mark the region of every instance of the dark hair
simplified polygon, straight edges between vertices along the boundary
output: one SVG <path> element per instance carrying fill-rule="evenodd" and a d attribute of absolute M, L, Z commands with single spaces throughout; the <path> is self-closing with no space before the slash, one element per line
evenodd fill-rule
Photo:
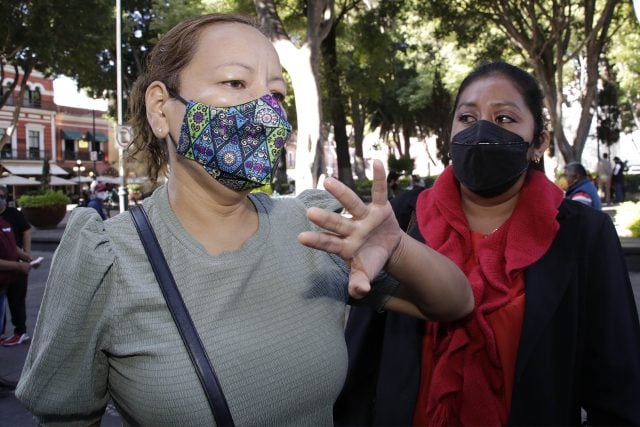
<path fill-rule="evenodd" d="M 535 78 L 529 73 L 517 67 L 505 62 L 498 61 L 480 65 L 467 75 L 460 85 L 455 99 L 453 111 L 454 113 L 458 106 L 460 96 L 467 87 L 479 79 L 495 75 L 500 75 L 509 79 L 514 85 L 523 98 L 534 119 L 534 130 L 532 142 L 536 148 L 540 146 L 542 133 L 545 128 L 545 124 L 543 111 L 544 105 L 544 95 Z M 543 162 L 537 163 L 532 162 L 532 166 L 538 169 L 543 169 Z"/>
<path fill-rule="evenodd" d="M 161 81 L 171 90 L 179 94 L 180 88 L 179 72 L 189 64 L 192 59 L 198 44 L 200 34 L 208 26 L 220 23 L 240 23 L 257 28 L 255 21 L 251 18 L 236 14 L 223 14 L 215 13 L 190 18 L 176 25 L 163 36 L 149 54 L 145 72 L 139 76 L 133 85 L 128 101 L 129 122 L 133 130 L 133 136 L 129 151 L 130 156 L 147 163 L 147 174 L 151 180 L 155 182 L 159 174 L 165 174 L 168 161 L 166 146 L 163 142 L 157 140 L 148 122 L 145 101 L 146 90 L 153 81 Z"/>
<path fill-rule="evenodd" d="M 565 173 L 568 173 L 576 176 L 581 179 L 586 178 L 588 175 L 586 170 L 582 164 L 578 162 L 570 162 L 572 163 L 568 163 L 565 167 Z"/>

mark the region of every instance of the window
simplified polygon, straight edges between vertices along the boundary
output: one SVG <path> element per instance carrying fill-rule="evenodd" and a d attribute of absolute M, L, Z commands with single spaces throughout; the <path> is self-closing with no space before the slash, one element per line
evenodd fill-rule
<path fill-rule="evenodd" d="M 12 142 L 10 139 L 2 148 L 0 151 L 0 158 L 7 159 L 13 158 L 12 157 Z M 6 133 L 7 129 L 6 127 L 0 126 L 0 140 L 3 138 Z"/>
<path fill-rule="evenodd" d="M 36 160 L 41 158 L 40 154 L 41 138 L 42 135 L 40 130 L 27 129 L 27 139 L 28 151 L 27 155 L 29 159 L 34 159 Z"/>
<path fill-rule="evenodd" d="M 2 94 L 6 93 L 7 92 L 11 92 L 11 87 L 12 81 L 5 81 L 5 82 L 2 87 Z M 8 98 L 7 97 L 6 105 L 15 105 L 14 103 L 13 94 L 10 94 Z"/>

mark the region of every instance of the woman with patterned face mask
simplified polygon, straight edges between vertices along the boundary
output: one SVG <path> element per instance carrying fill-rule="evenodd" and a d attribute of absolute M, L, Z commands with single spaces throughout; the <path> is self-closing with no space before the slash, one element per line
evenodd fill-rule
<path fill-rule="evenodd" d="M 471 315 L 455 322 L 422 321 L 390 312 L 374 316 L 358 308 L 351 311 L 347 329 L 348 345 L 353 366 L 336 408 L 337 425 L 427 425 L 432 426 L 581 425 L 581 409 L 585 409 L 589 424 L 620 425 L 640 425 L 640 328 L 629 277 L 615 229 L 608 215 L 565 197 L 562 191 L 540 171 L 543 153 L 549 144 L 549 135 L 543 126 L 543 95 L 533 77 L 517 67 L 500 62 L 479 66 L 461 84 L 454 106 L 451 147 L 452 166 L 446 168 L 430 189 L 422 191 L 414 202 L 416 228 L 428 244 L 455 262 L 466 274 L 474 291 L 475 308 Z M 397 211 L 405 211 L 398 199 Z"/>
<path fill-rule="evenodd" d="M 384 169 L 378 161 L 374 168 L 373 203 L 367 206 L 349 189 L 333 178 L 324 182 L 328 191 L 312 190 L 293 198 L 275 199 L 249 190 L 270 182 L 291 129 L 281 104 L 287 90 L 277 55 L 269 40 L 244 16 L 211 14 L 187 20 L 168 32 L 150 54 L 147 71 L 136 82 L 128 101 L 135 135 L 131 150 L 136 159 L 147 159 L 151 179 L 168 170 L 168 180 L 140 204 L 151 225 L 207 357 L 214 370 L 233 422 L 242 425 L 332 425 L 332 408 L 348 368 L 343 329 L 347 302 L 449 321 L 469 314 L 474 301 L 466 278 L 452 262 L 401 232 L 387 201 Z M 129 211 L 103 222 L 91 210 L 79 209 L 73 214 L 55 256 L 33 342 L 16 395 L 42 421 L 97 423 L 109 399 L 113 399 L 126 425 L 230 425 L 229 419 L 210 409 L 208 400 L 170 313 Z M 351 214 L 349 218 L 334 212 L 343 207 Z"/>

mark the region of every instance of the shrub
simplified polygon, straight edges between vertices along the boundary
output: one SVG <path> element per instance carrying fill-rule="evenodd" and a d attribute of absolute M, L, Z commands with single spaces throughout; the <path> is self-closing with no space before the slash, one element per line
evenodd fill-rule
<path fill-rule="evenodd" d="M 629 230 L 631 233 L 631 237 L 638 238 L 640 238 L 640 218 L 639 218 L 629 226 Z"/>
<path fill-rule="evenodd" d="M 70 199 L 61 191 L 48 190 L 41 193 L 28 193 L 23 195 L 18 198 L 18 205 L 22 208 L 32 208 L 53 206 L 60 205 L 65 205 L 70 203 Z"/>

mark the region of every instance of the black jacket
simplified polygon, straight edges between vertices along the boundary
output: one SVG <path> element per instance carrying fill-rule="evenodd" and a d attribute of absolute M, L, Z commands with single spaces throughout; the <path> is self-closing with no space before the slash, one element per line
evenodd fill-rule
<path fill-rule="evenodd" d="M 608 215 L 579 203 L 568 200 L 562 203 L 558 216 L 560 229 L 550 249 L 540 260 L 525 271 L 525 312 L 517 359 L 510 419 L 510 425 L 580 425 L 582 407 L 587 411 L 589 424 L 622 425 L 640 425 L 640 324 L 628 273 L 617 234 Z M 352 308 L 346 331 L 349 353 L 349 373 L 343 390 L 335 406 L 335 425 L 410 425 L 414 411 L 420 376 L 421 345 L 424 322 L 396 313 L 376 313 L 363 307 Z"/>

